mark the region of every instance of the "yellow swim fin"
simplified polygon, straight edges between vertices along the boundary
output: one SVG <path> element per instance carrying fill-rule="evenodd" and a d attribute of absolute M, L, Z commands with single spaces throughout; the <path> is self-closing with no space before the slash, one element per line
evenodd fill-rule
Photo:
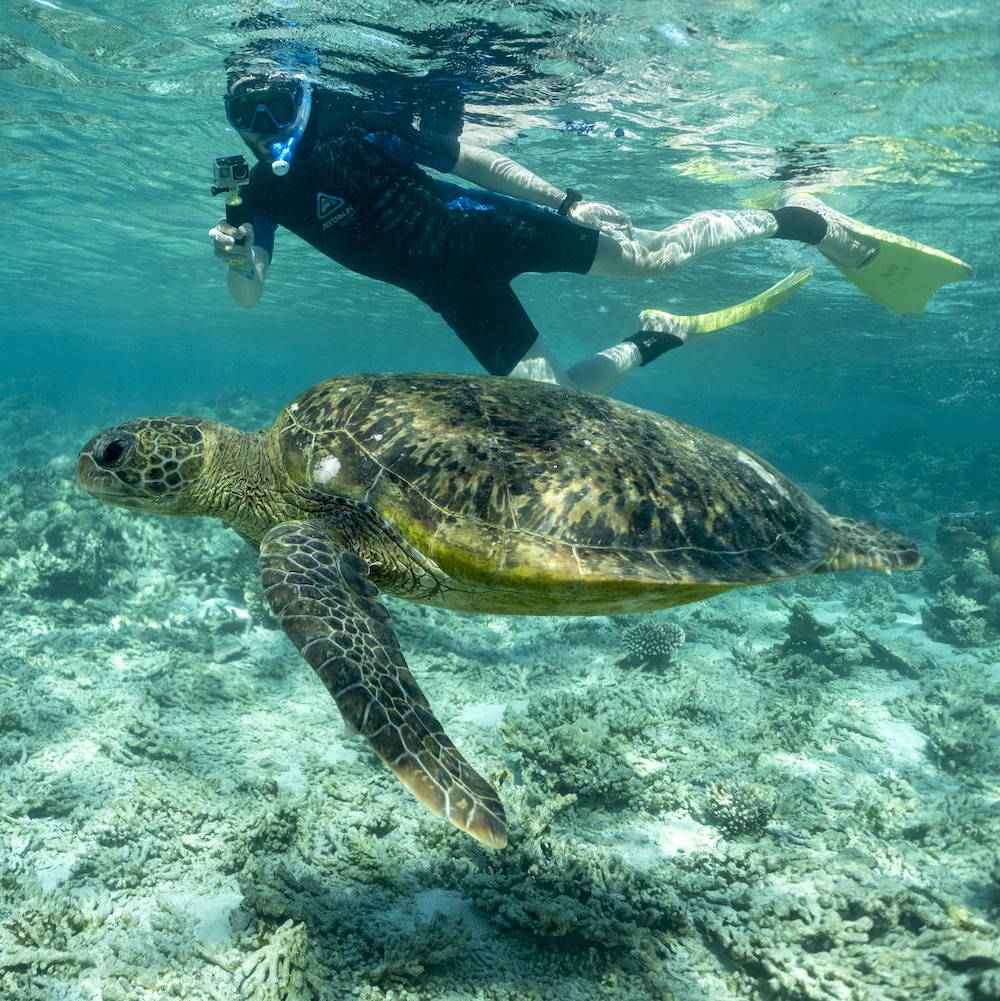
<path fill-rule="evenodd" d="M 821 216 L 828 224 L 827 234 L 816 246 L 838 269 L 845 277 L 875 302 L 900 315 L 920 315 L 932 295 L 944 284 L 969 279 L 973 269 L 964 262 L 943 252 L 896 234 L 870 226 L 840 213 L 806 191 L 792 191 L 781 199 L 781 206 L 797 206 Z M 855 258 L 866 250 L 871 254 L 859 264 Z"/>
<path fill-rule="evenodd" d="M 689 342 L 697 337 L 750 319 L 773 308 L 785 300 L 813 274 L 814 269 L 808 268 L 791 274 L 763 292 L 745 301 L 723 309 L 702 314 L 687 316 L 673 314 L 657 310 L 646 310 L 640 313 L 641 330 L 672 333 L 684 342 Z"/>
<path fill-rule="evenodd" d="M 970 265 L 946 253 L 901 236 L 851 220 L 850 229 L 866 242 L 874 242 L 878 249 L 861 267 L 849 268 L 834 263 L 844 276 L 875 302 L 894 312 L 906 316 L 922 315 L 929 298 L 943 285 L 969 279 L 973 273 Z"/>

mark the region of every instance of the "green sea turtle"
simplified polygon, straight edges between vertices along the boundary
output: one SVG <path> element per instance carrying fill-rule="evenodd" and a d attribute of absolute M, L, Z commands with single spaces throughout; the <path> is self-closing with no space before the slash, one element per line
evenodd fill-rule
<path fill-rule="evenodd" d="M 450 742 L 408 668 L 378 592 L 453 609 L 505 614 L 580 615 L 647 611 L 699 600 L 734 588 L 834 570 L 913 568 L 921 561 L 914 543 L 878 526 L 831 515 L 763 460 L 733 443 L 660 415 L 576 391 L 534 382 L 445 374 L 389 374 L 336 377 L 306 391 L 286 407 L 272 427 L 251 434 L 207 419 L 176 417 L 137 419 L 100 433 L 80 451 L 76 480 L 92 497 L 136 511 L 218 517 L 259 550 L 265 595 L 282 627 L 331 692 L 348 726 L 365 736 L 375 752 L 426 807 L 489 846 L 504 847 L 508 833 L 500 799 Z"/>

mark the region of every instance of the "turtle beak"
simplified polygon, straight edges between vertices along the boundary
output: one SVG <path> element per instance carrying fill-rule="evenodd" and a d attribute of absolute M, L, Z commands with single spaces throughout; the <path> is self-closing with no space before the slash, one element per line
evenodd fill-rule
<path fill-rule="evenodd" d="M 138 499 L 128 494 L 122 481 L 110 470 L 100 467 L 95 460 L 88 444 L 79 454 L 76 466 L 76 480 L 78 487 L 91 496 L 100 501 L 118 506 L 134 509 L 141 507 Z"/>

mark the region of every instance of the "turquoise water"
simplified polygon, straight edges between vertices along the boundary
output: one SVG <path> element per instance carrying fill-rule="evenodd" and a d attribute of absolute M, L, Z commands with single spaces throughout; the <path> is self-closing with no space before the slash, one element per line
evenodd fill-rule
<path fill-rule="evenodd" d="M 526 277 L 518 285 L 539 328 L 568 363 L 634 330 L 636 310 L 650 306 L 688 313 L 743 299 L 797 266 L 819 264 L 817 277 L 780 313 L 669 358 L 632 377 L 620 396 L 743 438 L 778 425 L 856 436 L 874 425 L 920 429 L 943 440 L 988 439 L 997 417 L 997 114 L 995 5 L 984 1 L 938 9 L 923 3 L 862 3 L 538 4 L 461 3 L 278 5 L 274 10 L 302 26 L 273 32 L 315 43 L 338 56 L 325 75 L 348 84 L 363 72 L 448 72 L 473 81 L 474 133 L 554 181 L 618 205 L 643 224 L 667 223 L 698 209 L 774 203 L 785 178 L 816 183 L 847 213 L 950 251 L 976 266 L 972 282 L 943 289 L 920 320 L 899 319 L 869 304 L 813 252 L 792 245 L 751 247 L 703 261 L 658 284 Z M 410 368 L 475 370 L 474 360 L 439 321 L 405 295 L 344 272 L 285 234 L 264 303 L 246 314 L 231 304 L 206 236 L 221 208 L 208 194 L 212 158 L 243 149 L 222 114 L 223 58 L 248 38 L 232 25 L 254 5 L 48 3 L 6 4 L 2 38 L 2 153 L 6 164 L 5 377 L 38 380 L 86 425 L 239 387 L 281 401 L 320 377 L 357 369 Z M 566 120 L 594 123 L 586 136 L 560 128 Z"/>
<path fill-rule="evenodd" d="M 1000 996 L 1000 698 L 1000 357 L 997 234 L 1000 227 L 1000 7 L 992 0 L 936 6 L 918 0 L 446 2 L 125 3 L 120 0 L 0 0 L 0 157 L 4 161 L 0 404 L 0 996 L 35 1001 L 256 999 L 726 1001 L 996 1001 Z M 948 251 L 974 265 L 973 279 L 941 289 L 920 318 L 900 319 L 867 300 L 811 248 L 773 241 L 706 258 L 657 283 L 526 275 L 514 283 L 549 345 L 566 366 L 634 331 L 640 308 L 697 314 L 750 297 L 794 269 L 816 265 L 816 276 L 775 312 L 667 355 L 628 378 L 616 396 L 722 434 L 761 452 L 835 513 L 877 519 L 918 539 L 927 563 L 916 573 L 806 578 L 636 620 L 479 618 L 388 601 L 408 661 L 455 743 L 499 790 L 512 825 L 506 852 L 486 851 L 423 810 L 342 726 L 328 695 L 265 613 L 252 555 L 214 524 L 139 517 L 93 503 L 73 487 L 75 451 L 101 427 L 145 413 L 210 412 L 252 428 L 316 380 L 359 370 L 478 370 L 444 323 L 405 293 L 346 272 L 283 232 L 263 301 L 247 312 L 232 304 L 207 234 L 223 207 L 210 193 L 212 159 L 244 150 L 223 116 L 224 58 L 259 37 L 288 38 L 320 49 L 327 83 L 356 90 L 438 78 L 463 81 L 467 135 L 654 228 L 700 209 L 774 205 L 785 184 L 809 186 L 846 214 Z M 659 666 L 634 654 L 660 627 L 675 641 Z"/>

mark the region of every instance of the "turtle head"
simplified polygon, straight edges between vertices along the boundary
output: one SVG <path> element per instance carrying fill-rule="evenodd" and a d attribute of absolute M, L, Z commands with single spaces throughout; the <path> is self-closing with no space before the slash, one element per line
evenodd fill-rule
<path fill-rule="evenodd" d="M 114 505 L 145 512 L 179 515 L 208 513 L 199 509 L 195 485 L 205 467 L 207 439 L 211 437 L 210 422 L 194 418 L 168 417 L 135 420 L 111 428 L 94 437 L 80 452 L 77 463 L 76 476 L 78 486 L 96 499 Z"/>

